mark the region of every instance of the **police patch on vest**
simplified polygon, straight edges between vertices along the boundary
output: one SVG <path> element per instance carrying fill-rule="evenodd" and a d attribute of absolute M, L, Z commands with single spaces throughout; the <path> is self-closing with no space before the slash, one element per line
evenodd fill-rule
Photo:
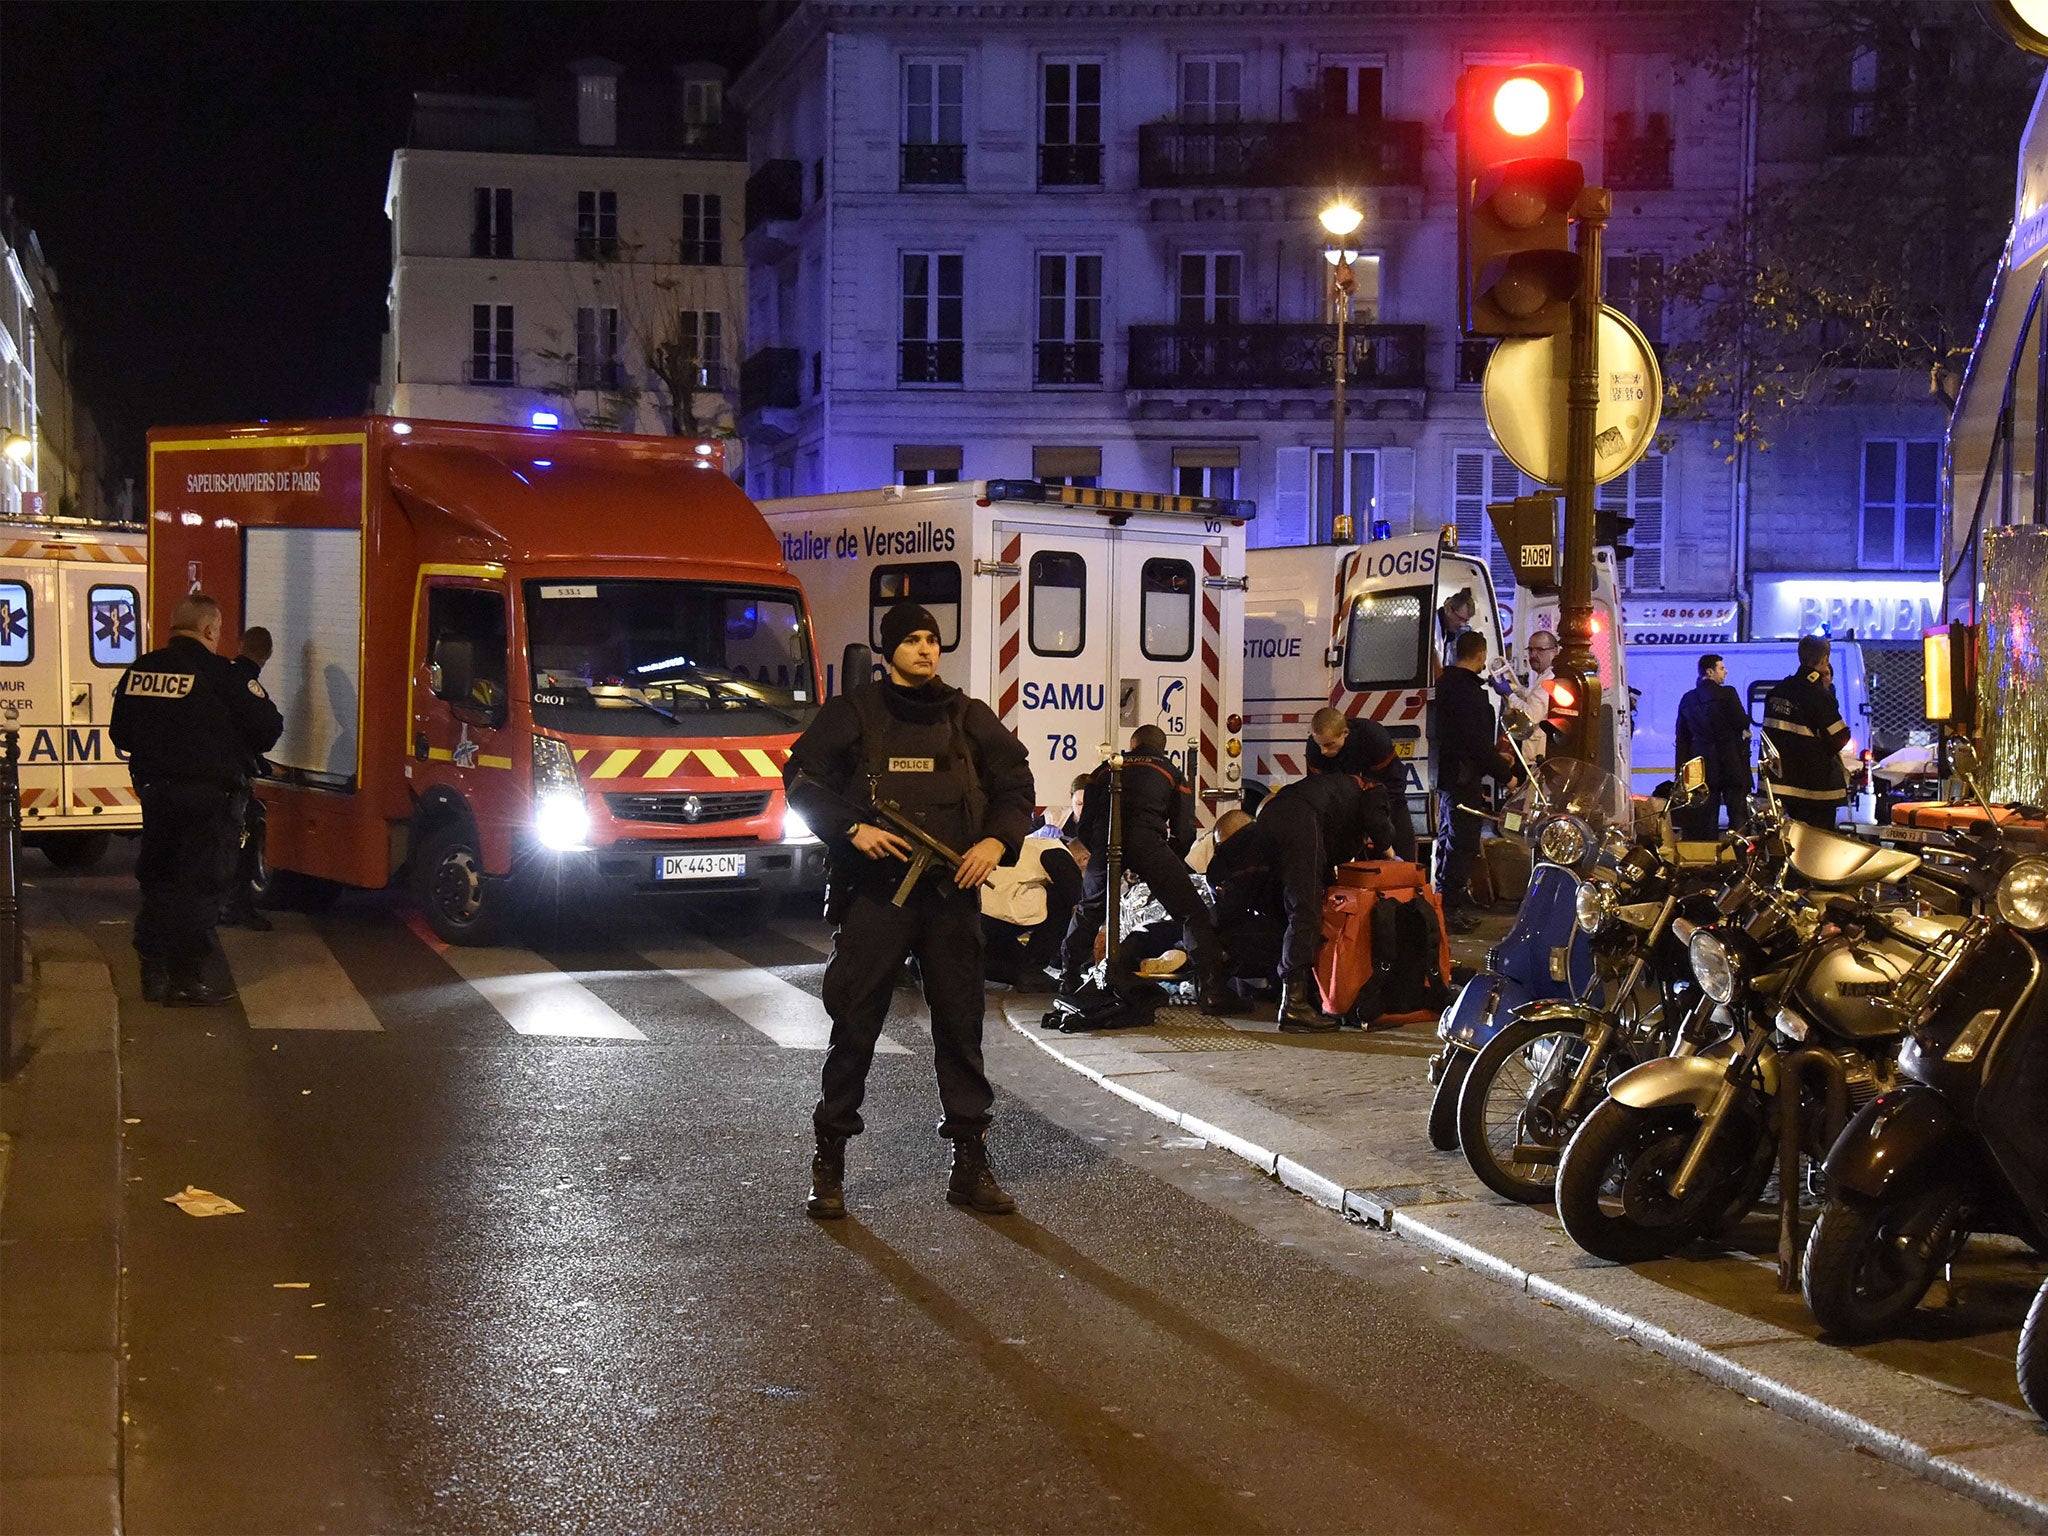
<path fill-rule="evenodd" d="M 888 771 L 892 773 L 931 773 L 935 771 L 935 760 L 929 757 L 889 757 L 887 764 Z"/>
<path fill-rule="evenodd" d="M 125 680 L 124 691 L 129 697 L 183 698 L 189 695 L 195 682 L 195 675 L 188 673 L 131 671 Z"/>

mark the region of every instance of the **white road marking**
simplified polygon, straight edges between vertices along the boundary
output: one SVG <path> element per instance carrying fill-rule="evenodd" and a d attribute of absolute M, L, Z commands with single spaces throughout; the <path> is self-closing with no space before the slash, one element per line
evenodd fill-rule
<path fill-rule="evenodd" d="M 523 1035 L 644 1041 L 648 1037 L 574 978 L 530 951 L 448 945 L 437 939 L 421 914 L 410 910 L 404 915 L 407 924 L 495 1009 L 515 1031 Z"/>
<path fill-rule="evenodd" d="M 819 921 L 775 921 L 767 925 L 769 931 L 817 954 L 822 958 L 829 958 L 831 951 L 831 930 Z"/>
<path fill-rule="evenodd" d="M 698 940 L 689 940 L 679 945 L 640 951 L 644 959 L 725 1007 L 754 1029 L 785 1049 L 824 1051 L 829 1046 L 831 1023 L 821 1002 L 805 990 L 722 949 Z M 907 1048 L 885 1035 L 878 1041 L 877 1054 L 909 1054 Z"/>
<path fill-rule="evenodd" d="M 223 927 L 217 934 L 229 960 L 243 1009 L 251 1029 L 358 1031 L 381 1031 L 382 1026 L 338 960 L 304 914 L 279 911 L 271 916 L 275 931 L 265 934 Z"/>

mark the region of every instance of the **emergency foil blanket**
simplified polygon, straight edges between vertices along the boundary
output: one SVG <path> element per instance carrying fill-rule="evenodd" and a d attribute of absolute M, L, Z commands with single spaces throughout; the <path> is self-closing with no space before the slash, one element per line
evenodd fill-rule
<path fill-rule="evenodd" d="M 2018 526 L 1991 531 L 1984 539 L 1979 731 L 1986 753 L 1986 793 L 1994 803 L 2048 804 L 2048 665 L 2044 665 L 2043 627 L 2048 624 L 2048 527 Z"/>

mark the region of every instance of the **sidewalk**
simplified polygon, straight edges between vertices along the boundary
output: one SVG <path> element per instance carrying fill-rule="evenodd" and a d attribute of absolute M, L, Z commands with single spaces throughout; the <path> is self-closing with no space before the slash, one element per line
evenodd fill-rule
<path fill-rule="evenodd" d="M 120 1112 L 116 997 L 108 973 L 89 935 L 65 922 L 54 904 L 32 887 L 23 892 L 31 959 L 30 984 L 19 993 L 15 1044 L 27 1065 L 0 1087 L 0 1536 L 115 1532 L 121 1529 L 119 1305 Z"/>
<path fill-rule="evenodd" d="M 1460 1153 L 1437 1153 L 1424 1131 L 1431 1092 L 1425 1065 L 1437 1046 L 1433 1025 L 1370 1034 L 1284 1035 L 1265 1020 L 1224 1021 L 1183 1009 L 1164 1011 L 1151 1029 L 1071 1036 L 1039 1029 L 1044 999 L 1009 995 L 999 999 L 1013 1029 L 1119 1097 L 1247 1160 L 1333 1212 L 1398 1234 L 1552 1305 L 1581 1315 L 1763 1403 L 1820 1425 L 1917 1474 L 1975 1497 L 2020 1520 L 2048 1529 L 2048 1436 L 2018 1398 L 2013 1367 L 2017 1325 L 2043 1275 L 2039 1265 L 2002 1247 L 1976 1243 L 1921 1314 L 1915 1337 L 1851 1349 L 1821 1344 L 1801 1296 L 1776 1290 L 1776 1211 L 1751 1216 L 1725 1250 L 1624 1268 L 1593 1259 L 1569 1241 L 1550 1206 L 1524 1207 L 1501 1200 L 1478 1183 Z M 1507 924 L 1502 918 L 1456 945 L 1470 965 Z"/>

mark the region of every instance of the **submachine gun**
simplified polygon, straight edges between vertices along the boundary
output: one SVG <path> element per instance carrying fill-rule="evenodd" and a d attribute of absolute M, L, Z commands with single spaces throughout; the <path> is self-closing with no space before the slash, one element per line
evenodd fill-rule
<path fill-rule="evenodd" d="M 1122 853 L 1123 818 L 1122 797 L 1123 753 L 1113 751 L 1109 757 L 1109 813 L 1105 853 L 1106 879 L 1105 958 L 1086 974 L 1082 985 L 1072 997 L 1058 996 L 1041 1021 L 1041 1027 L 1068 1033 L 1149 1025 L 1167 997 L 1159 984 L 1139 977 L 1121 963 Z"/>
<path fill-rule="evenodd" d="M 963 856 L 927 832 L 892 799 L 876 796 L 870 806 L 861 807 L 817 779 L 806 775 L 797 781 L 810 793 L 829 800 L 852 822 L 877 825 L 907 840 L 913 846 L 908 866 L 891 901 L 898 908 L 904 906 L 920 880 L 937 864 L 949 870 L 957 870 Z"/>

